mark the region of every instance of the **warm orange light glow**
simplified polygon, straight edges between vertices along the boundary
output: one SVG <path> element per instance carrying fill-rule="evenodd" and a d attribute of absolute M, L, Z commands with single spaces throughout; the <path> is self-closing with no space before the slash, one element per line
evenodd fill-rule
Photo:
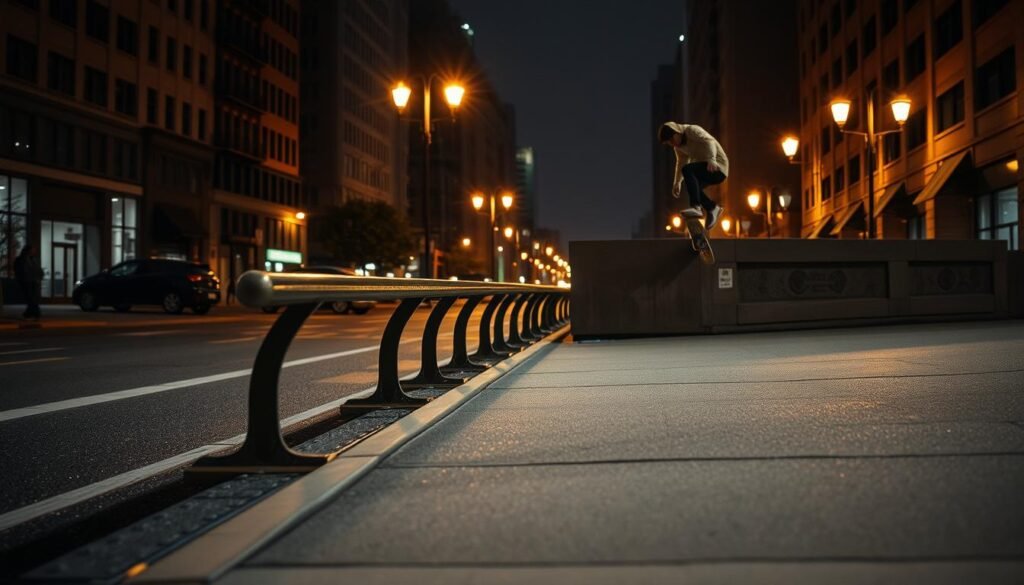
<path fill-rule="evenodd" d="M 893 100 L 890 104 L 894 118 L 898 124 L 903 125 L 908 119 L 911 106 L 911 100 L 904 97 Z"/>
<path fill-rule="evenodd" d="M 1013 159 L 1006 163 L 1006 168 L 1010 171 L 1014 173 L 1018 172 L 1019 168 L 1019 163 L 1017 159 Z"/>
<path fill-rule="evenodd" d="M 473 194 L 471 198 L 472 204 L 474 208 L 479 211 L 483 206 L 485 199 L 483 195 L 478 193 L 479 194 Z"/>
<path fill-rule="evenodd" d="M 521 252 L 520 256 L 521 260 L 527 260 L 528 256 L 527 252 Z"/>
<path fill-rule="evenodd" d="M 462 246 L 467 248 L 471 246 L 471 239 L 467 237 L 466 237 L 462 239 Z"/>
<path fill-rule="evenodd" d="M 676 228 L 680 228 L 682 224 L 682 220 L 681 216 L 677 215 L 673 215 L 670 220 L 671 225 Z"/>
<path fill-rule="evenodd" d="M 399 110 L 404 110 L 408 103 L 411 95 L 411 90 L 405 83 L 400 81 L 392 90 L 393 101 Z"/>
<path fill-rule="evenodd" d="M 761 196 L 760 192 L 753 191 L 748 194 L 747 198 L 748 206 L 753 210 L 755 210 L 759 207 Z"/>
<path fill-rule="evenodd" d="M 551 255 L 555 252 L 554 251 L 553 247 L 549 246 L 548 245 L 545 249 L 545 254 L 548 256 L 553 256 Z"/>
<path fill-rule="evenodd" d="M 304 212 L 300 211 L 296 213 L 295 214 L 295 218 L 299 220 L 303 220 L 306 218 L 306 214 Z"/>
<path fill-rule="evenodd" d="M 444 88 L 445 97 L 448 103 L 452 108 L 458 107 L 461 103 L 465 93 L 465 88 L 458 84 L 450 84 Z"/>
<path fill-rule="evenodd" d="M 842 129 L 848 120 L 851 104 L 849 100 L 842 98 L 837 98 L 830 103 L 830 107 L 834 120 L 838 126 Z"/>
<path fill-rule="evenodd" d="M 788 135 L 783 139 L 781 144 L 784 154 L 791 159 L 796 155 L 799 147 L 799 139 L 792 135 Z"/>
<path fill-rule="evenodd" d="M 513 237 L 514 233 L 514 229 L 511 227 L 505 227 L 503 231 L 504 234 L 507 239 L 511 239 Z"/>
<path fill-rule="evenodd" d="M 540 243 L 538 242 L 534 242 L 533 245 L 533 249 L 535 250 L 539 250 L 540 248 Z"/>
<path fill-rule="evenodd" d="M 129 579 L 136 577 L 144 572 L 148 569 L 148 563 L 141 562 L 134 565 L 128 569 L 125 573 L 125 577 Z"/>
<path fill-rule="evenodd" d="M 782 211 L 787 211 L 792 201 L 792 195 L 788 193 L 781 193 L 778 197 L 778 204 Z"/>
<path fill-rule="evenodd" d="M 514 200 L 514 195 L 508 191 L 501 196 L 501 203 L 505 210 L 509 210 L 513 206 Z"/>
<path fill-rule="evenodd" d="M 728 233 L 732 224 L 731 220 L 728 218 L 723 218 L 720 222 L 720 224 L 724 232 Z"/>

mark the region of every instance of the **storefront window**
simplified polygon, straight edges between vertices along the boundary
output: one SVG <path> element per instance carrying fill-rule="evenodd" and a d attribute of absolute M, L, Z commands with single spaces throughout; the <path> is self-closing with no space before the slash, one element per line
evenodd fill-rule
<path fill-rule="evenodd" d="M 15 259 L 27 242 L 28 185 L 27 180 L 23 179 L 0 175 L 0 276 L 14 277 L 13 268 Z"/>
<path fill-rule="evenodd" d="M 123 197 L 112 197 L 111 201 L 112 217 L 111 215 L 112 243 L 111 264 L 117 264 L 125 260 L 136 258 L 137 224 L 137 201 L 131 198 Z"/>
<path fill-rule="evenodd" d="M 41 236 L 41 246 L 40 263 L 44 273 L 44 279 L 42 285 L 42 297 L 47 298 L 70 298 L 76 282 L 84 276 L 84 224 L 42 220 L 40 224 Z"/>
<path fill-rule="evenodd" d="M 979 239 L 988 240 L 1006 240 L 1010 250 L 1019 250 L 1018 192 L 1016 186 L 980 196 L 976 202 L 976 234 Z"/>

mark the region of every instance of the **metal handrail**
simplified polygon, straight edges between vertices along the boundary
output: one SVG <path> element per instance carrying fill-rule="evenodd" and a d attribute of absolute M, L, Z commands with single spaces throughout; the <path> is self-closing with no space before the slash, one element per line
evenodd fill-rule
<path fill-rule="evenodd" d="M 413 313 L 425 300 L 438 299 L 423 329 L 421 353 L 421 372 L 403 384 L 410 389 L 427 387 L 449 389 L 544 337 L 569 321 L 569 288 L 514 283 L 350 276 L 302 273 L 269 273 L 249 270 L 238 279 L 235 288 L 238 300 L 250 308 L 286 307 L 261 344 L 250 380 L 246 439 L 239 450 L 226 456 L 207 456 L 197 461 L 189 472 L 228 474 L 259 472 L 307 472 L 331 460 L 336 454 L 304 454 L 292 450 L 285 444 L 280 427 L 278 382 L 287 349 L 305 321 L 323 302 L 372 300 L 401 300 L 387 323 L 381 340 L 378 363 L 378 383 L 370 397 L 345 402 L 340 411 L 344 420 L 379 409 L 416 408 L 429 401 L 406 394 L 398 375 L 398 354 L 401 335 Z M 453 361 L 443 371 L 437 368 L 437 337 L 446 313 L 460 297 L 467 301 L 455 322 Z M 471 311 L 489 296 L 479 324 L 478 351 L 468 355 L 466 332 Z M 511 307 L 507 336 L 505 330 L 505 317 Z"/>

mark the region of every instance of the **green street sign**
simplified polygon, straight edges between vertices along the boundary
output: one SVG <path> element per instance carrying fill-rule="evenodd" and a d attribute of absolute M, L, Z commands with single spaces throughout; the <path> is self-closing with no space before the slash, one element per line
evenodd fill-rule
<path fill-rule="evenodd" d="M 266 259 L 270 262 L 278 262 L 296 264 L 302 264 L 302 254 L 298 252 L 267 248 Z"/>

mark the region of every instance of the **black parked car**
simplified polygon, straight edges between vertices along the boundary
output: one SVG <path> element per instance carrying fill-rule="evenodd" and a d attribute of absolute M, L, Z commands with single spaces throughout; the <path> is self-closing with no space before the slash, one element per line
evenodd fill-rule
<path fill-rule="evenodd" d="M 156 259 L 138 259 L 123 262 L 78 282 L 73 293 L 73 301 L 85 311 L 94 311 L 101 306 L 108 305 L 119 311 L 128 311 L 134 305 L 161 305 L 166 313 L 179 314 L 186 308 L 191 308 L 195 314 L 206 314 L 212 306 L 220 301 L 220 281 L 208 265 L 174 260 Z"/>

